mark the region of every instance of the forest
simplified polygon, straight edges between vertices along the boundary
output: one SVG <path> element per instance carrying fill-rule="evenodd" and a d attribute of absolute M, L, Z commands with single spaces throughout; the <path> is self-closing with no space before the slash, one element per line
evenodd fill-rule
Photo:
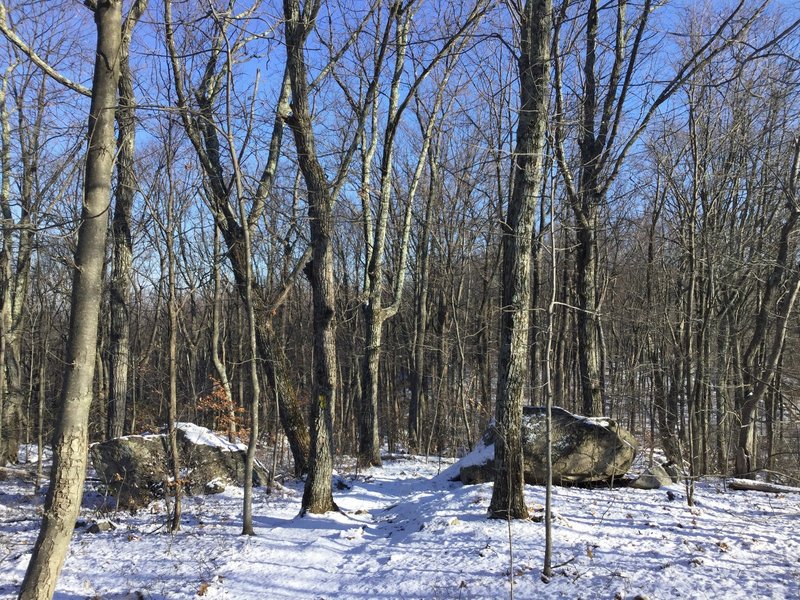
<path fill-rule="evenodd" d="M 800 10 L 783 0 L 614 1 L 580 0 L 327 0 L 17 0 L 0 4 L 0 173 L 0 466 L 17 463 L 20 445 L 53 446 L 55 457 L 41 539 L 75 518 L 80 502 L 51 492 L 84 484 L 87 443 L 166 427 L 173 439 L 177 422 L 192 422 L 245 441 L 251 470 L 257 446 L 273 448 L 305 482 L 302 512 L 321 513 L 336 509 L 330 478 L 335 456 L 354 456 L 360 468 L 380 467 L 387 452 L 459 457 L 473 449 L 491 423 L 502 434 L 491 514 L 502 517 L 526 517 L 517 462 L 521 406 L 559 406 L 579 415 L 612 417 L 634 434 L 645 453 L 656 449 L 693 476 L 736 475 L 795 485 L 800 477 L 800 374 L 796 361 L 800 329 L 795 303 L 800 289 Z M 33 558 L 28 575 L 42 582 L 49 566 Z"/>

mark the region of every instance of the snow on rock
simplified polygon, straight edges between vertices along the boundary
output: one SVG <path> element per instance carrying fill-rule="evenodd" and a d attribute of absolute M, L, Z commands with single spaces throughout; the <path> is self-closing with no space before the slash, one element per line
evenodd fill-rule
<path fill-rule="evenodd" d="M 188 422 L 177 422 L 176 429 L 182 433 L 188 441 L 196 445 L 203 445 L 221 449 L 221 450 L 234 452 L 241 451 L 246 451 L 247 447 L 242 443 L 232 443 L 208 429 L 204 427 Z"/>
<path fill-rule="evenodd" d="M 444 480 L 460 480 L 462 469 L 472 467 L 481 467 L 494 460 L 494 443 L 487 443 L 487 436 L 484 435 L 472 451 L 443 471 L 438 477 Z"/>
<path fill-rule="evenodd" d="M 153 500 L 164 496 L 164 481 L 172 481 L 172 476 L 168 434 L 162 433 L 139 436 L 127 436 L 91 445 L 90 452 L 93 464 L 99 478 L 122 507 L 132 508 L 145 506 Z M 207 429 L 190 423 L 179 423 L 177 427 L 177 442 L 182 479 L 186 493 L 220 492 L 224 485 L 213 485 L 216 479 L 221 484 L 231 481 L 243 486 L 244 480 L 246 446 L 230 443 Z M 254 466 L 253 481 L 254 485 L 264 485 L 269 477 L 266 469 L 257 462 Z"/>
<path fill-rule="evenodd" d="M 561 408 L 552 407 L 552 466 L 553 482 L 558 485 L 605 482 L 624 477 L 633 463 L 636 453 L 636 441 L 632 434 L 609 418 L 591 418 L 573 414 Z M 530 484 L 541 484 L 546 480 L 547 472 L 545 460 L 547 446 L 545 409 L 540 407 L 524 407 L 522 421 L 522 443 L 524 458 L 525 481 Z M 494 478 L 492 431 L 491 427 L 481 440 L 477 448 L 458 463 L 458 472 L 451 473 L 451 478 L 457 478 L 466 483 L 472 484 L 489 482 Z"/>

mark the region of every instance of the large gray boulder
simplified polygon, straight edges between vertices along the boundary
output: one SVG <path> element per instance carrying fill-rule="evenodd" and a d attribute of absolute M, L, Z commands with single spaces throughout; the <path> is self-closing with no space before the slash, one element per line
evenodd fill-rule
<path fill-rule="evenodd" d="M 653 465 L 644 471 L 634 480 L 628 485 L 633 488 L 648 490 L 657 489 L 674 483 L 671 475 L 663 465 Z"/>
<path fill-rule="evenodd" d="M 153 500 L 164 497 L 164 483 L 172 481 L 168 434 L 155 434 L 127 436 L 91 445 L 90 455 L 98 476 L 122 507 L 131 508 L 144 506 Z M 225 488 L 224 483 L 233 483 L 242 486 L 244 482 L 246 446 L 230 443 L 207 429 L 190 423 L 178 423 L 176 429 L 184 492 L 192 495 Z M 256 461 L 253 474 L 253 484 L 257 486 L 267 484 L 267 470 Z"/>
<path fill-rule="evenodd" d="M 552 438 L 553 482 L 558 485 L 584 484 L 606 482 L 616 478 L 622 478 L 628 471 L 635 457 L 637 444 L 632 434 L 611 419 L 586 417 L 575 415 L 563 409 L 553 407 L 552 412 Z M 546 480 L 546 448 L 545 409 L 540 407 L 525 407 L 523 411 L 522 428 L 525 480 L 528 484 L 543 484 Z M 476 483 L 492 481 L 494 477 L 493 463 L 494 449 L 491 428 L 476 449 L 453 467 L 458 467 L 458 476 L 463 483 Z"/>

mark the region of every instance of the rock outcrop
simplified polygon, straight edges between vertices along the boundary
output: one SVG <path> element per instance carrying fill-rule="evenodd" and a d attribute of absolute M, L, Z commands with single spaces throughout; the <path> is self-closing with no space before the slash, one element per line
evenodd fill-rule
<path fill-rule="evenodd" d="M 637 444 L 632 434 L 611 419 L 578 416 L 560 408 L 552 408 L 552 444 L 553 482 L 558 485 L 566 485 L 600 483 L 623 477 L 628 471 L 635 456 Z M 524 407 L 522 431 L 525 472 L 525 481 L 530 484 L 543 484 L 546 479 L 546 448 L 545 409 L 538 407 Z M 463 483 L 478 483 L 494 480 L 493 464 L 494 450 L 491 428 L 485 435 L 478 448 L 459 462 L 459 477 Z"/>
<path fill-rule="evenodd" d="M 127 436 L 91 445 L 90 455 L 99 479 L 104 483 L 111 494 L 116 497 L 121 507 L 130 508 L 144 506 L 154 499 L 165 497 L 165 485 L 172 485 L 168 434 L 155 434 Z M 244 480 L 246 446 L 230 443 L 207 429 L 190 423 L 178 423 L 177 435 L 184 492 L 190 495 L 220 491 L 226 482 L 243 486 Z M 267 470 L 256 461 L 253 474 L 253 484 L 257 486 L 264 485 L 267 480 Z"/>

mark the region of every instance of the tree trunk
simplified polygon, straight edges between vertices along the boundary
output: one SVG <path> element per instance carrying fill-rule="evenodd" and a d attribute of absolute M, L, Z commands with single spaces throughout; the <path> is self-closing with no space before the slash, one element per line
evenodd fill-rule
<path fill-rule="evenodd" d="M 46 399 L 47 384 L 46 375 L 46 362 L 47 354 L 49 349 L 48 338 L 45 336 L 42 352 L 39 363 L 39 384 L 37 396 L 37 464 L 35 485 L 34 490 L 37 495 L 40 491 L 43 473 L 44 445 L 44 410 Z M 49 318 L 46 332 L 50 329 Z"/>
<path fill-rule="evenodd" d="M 576 234 L 577 248 L 576 257 L 577 325 L 580 381 L 583 413 L 589 416 L 601 416 L 603 412 L 603 401 L 601 385 L 599 353 L 597 335 L 597 289 L 598 253 L 597 245 L 598 207 L 601 201 L 599 175 L 599 156 L 603 149 L 596 138 L 595 121 L 597 114 L 597 85 L 595 73 L 596 53 L 596 42 L 598 27 L 598 8 L 596 0 L 591 0 L 586 19 L 586 53 L 584 65 L 584 86 L 582 102 L 582 120 L 579 138 L 581 160 L 580 183 L 578 194 L 572 198 L 572 206 L 576 219 Z"/>
<path fill-rule="evenodd" d="M 674 409 L 670 402 L 666 387 L 663 369 L 660 362 L 664 358 L 652 348 L 649 353 L 652 366 L 653 389 L 655 416 L 657 421 L 662 447 L 668 460 L 673 462 L 680 463 L 680 450 L 678 446 L 678 441 L 674 427 Z M 669 417 L 672 412 L 672 418 Z"/>
<path fill-rule="evenodd" d="M 381 466 L 379 425 L 378 420 L 378 407 L 379 391 L 378 380 L 384 319 L 381 316 L 380 289 L 375 297 L 371 298 L 371 302 L 365 306 L 364 311 L 366 333 L 364 366 L 363 373 L 363 394 L 359 414 L 359 463 L 361 467 L 374 466 Z"/>
<path fill-rule="evenodd" d="M 0 183 L 0 207 L 2 211 L 4 222 L 2 229 L 2 247 L 0 247 L 0 465 L 8 464 L 8 448 L 12 445 L 5 442 L 4 426 L 6 422 L 5 406 L 7 394 L 7 377 L 6 368 L 7 336 L 10 326 L 10 296 L 12 233 L 8 220 L 11 214 L 10 207 L 10 182 L 12 170 L 11 161 L 11 130 L 6 102 L 9 71 L 5 71 L 0 87 L 0 153 L 0 175 L 3 179 Z"/>
<path fill-rule="evenodd" d="M 438 85 L 437 92 L 427 123 L 420 121 L 423 141 L 405 201 L 405 212 L 397 245 L 399 256 L 393 266 L 393 291 L 390 304 L 384 307 L 383 302 L 386 237 L 391 209 L 392 189 L 394 177 L 394 148 L 403 113 L 432 67 L 442 59 L 450 57 L 453 46 L 457 46 L 455 57 L 463 45 L 456 44 L 464 30 L 480 16 L 481 10 L 472 10 L 462 28 L 446 40 L 442 48 L 409 85 L 405 97 L 400 98 L 409 31 L 414 5 L 403 7 L 401 3 L 395 3 L 391 12 L 397 10 L 394 45 L 395 62 L 389 95 L 387 120 L 383 138 L 379 197 L 374 225 L 370 217 L 369 193 L 362 193 L 367 251 L 366 292 L 367 299 L 364 310 L 366 337 L 365 343 L 364 382 L 360 419 L 359 461 L 365 465 L 380 466 L 380 437 L 378 423 L 378 390 L 377 381 L 382 349 L 381 342 L 383 324 L 397 314 L 401 302 L 405 277 L 413 204 L 429 150 L 435 123 L 443 101 L 443 95 L 452 69 L 457 61 L 451 61 Z M 368 161 L 374 151 L 374 132 L 373 143 L 365 157 Z M 370 171 L 369 165 L 365 165 L 363 171 L 367 178 Z M 362 181 L 362 189 L 369 185 L 369 181 Z M 385 45 L 380 48 L 379 56 L 383 55 Z"/>
<path fill-rule="evenodd" d="M 214 290 L 212 314 L 211 358 L 227 403 L 227 425 L 229 440 L 232 444 L 235 440 L 237 428 L 235 407 L 227 370 L 220 348 L 220 326 L 222 306 L 222 292 L 220 262 L 220 251 L 219 228 L 215 226 L 214 233 L 214 259 L 213 268 Z"/>
<path fill-rule="evenodd" d="M 121 32 L 121 0 L 101 0 L 96 7 L 97 44 L 88 132 L 89 145 L 85 173 L 84 200 L 73 274 L 72 303 L 64 382 L 54 441 L 54 453 L 50 485 L 45 502 L 42 524 L 20 592 L 20 599 L 49 599 L 53 595 L 59 573 L 63 565 L 81 503 L 88 451 L 88 414 L 90 405 L 99 312 L 102 291 L 101 285 L 113 164 L 115 155 L 114 118 L 119 70 L 119 51 Z"/>
<path fill-rule="evenodd" d="M 174 265 L 174 256 L 170 256 L 169 274 L 169 328 L 168 353 L 169 373 L 168 432 L 172 473 L 174 492 L 174 503 L 169 528 L 170 532 L 176 532 L 180 530 L 182 483 L 180 473 L 180 461 L 177 437 L 177 374 L 178 370 L 177 357 L 177 300 L 175 296 Z M 169 494 L 169 485 L 164 493 Z"/>
<path fill-rule="evenodd" d="M 132 256 L 133 248 L 131 232 L 132 206 L 137 183 L 134 163 L 136 121 L 133 81 L 129 63 L 129 50 L 133 28 L 146 7 L 148 0 L 137 0 L 129 12 L 122 29 L 120 53 L 119 104 L 116 114 L 118 128 L 115 202 L 112 223 L 113 256 L 110 282 L 110 344 L 109 367 L 109 398 L 107 428 L 108 437 L 112 439 L 123 435 L 129 386 L 130 350 L 130 310 L 132 283 Z"/>
<path fill-rule="evenodd" d="M 583 413 L 588 416 L 603 416 L 603 398 L 601 384 L 599 346 L 597 336 L 597 262 L 596 231 L 597 221 L 596 208 L 590 208 L 590 202 L 585 203 L 584 209 L 590 210 L 588 216 L 582 209 L 576 223 L 576 236 L 578 244 L 576 256 L 576 281 L 577 301 L 576 324 L 578 336 L 578 346 L 580 381 Z"/>
<path fill-rule="evenodd" d="M 503 281 L 497 402 L 495 432 L 495 478 L 489 513 L 492 518 L 527 518 L 528 514 L 524 499 L 524 475 L 521 432 L 522 407 L 528 382 L 528 347 L 531 271 L 531 248 L 537 199 L 541 191 L 544 141 L 549 93 L 549 69 L 551 0 L 527 0 L 520 18 L 521 52 L 519 62 L 521 104 L 513 162 L 514 190 L 511 196 L 503 231 Z"/>
<path fill-rule="evenodd" d="M 295 468 L 295 474 L 299 476 L 309 471 L 309 457 L 311 444 L 308 427 L 300 409 L 296 390 L 289 380 L 287 362 L 283 347 L 276 338 L 270 319 L 265 315 L 257 320 L 256 327 L 256 338 L 259 354 L 262 358 L 269 357 L 261 362 L 267 379 L 267 386 L 276 393 L 281 425 L 287 437 Z"/>
<path fill-rule="evenodd" d="M 4 223 L 3 228 L 3 246 L 0 252 L 0 294 L 0 317 L 2 321 L 3 346 L 2 351 L 3 362 L 0 366 L 4 371 L 2 379 L 3 386 L 0 404 L 0 465 L 7 463 L 16 463 L 25 428 L 24 399 L 21 368 L 23 307 L 26 303 L 33 247 L 31 220 L 31 211 L 34 201 L 34 178 L 36 173 L 38 157 L 35 148 L 30 147 L 38 140 L 41 119 L 35 120 L 34 131 L 26 135 L 27 127 L 19 126 L 19 137 L 21 146 L 20 159 L 22 170 L 20 194 L 19 218 L 15 228 L 15 213 L 12 209 L 10 190 L 11 168 L 9 115 L 6 109 L 4 96 L 2 110 L 3 147 L 2 168 L 3 180 L 0 201 Z M 22 113 L 25 108 L 22 94 L 18 94 L 16 102 L 18 115 Z M 40 107 L 44 107 L 43 86 L 39 92 L 38 102 Z M 3 92 L 5 97 L 6 80 L 4 77 Z M 16 258 L 12 251 L 16 244 Z"/>
<path fill-rule="evenodd" d="M 165 234 L 167 270 L 168 353 L 168 428 L 169 450 L 172 473 L 172 486 L 165 485 L 165 495 L 169 495 L 171 486 L 174 491 L 174 500 L 172 513 L 169 522 L 169 532 L 174 533 L 180 530 L 182 487 L 180 461 L 177 437 L 177 388 L 178 366 L 177 348 L 178 344 L 178 315 L 179 311 L 176 287 L 176 273 L 175 232 L 178 219 L 175 208 L 173 173 L 173 153 L 171 136 L 172 128 L 170 127 L 168 141 L 169 145 L 166 149 L 166 166 L 168 182 L 168 194 L 166 212 Z"/>
<path fill-rule="evenodd" d="M 287 68 L 291 82 L 291 115 L 287 120 L 294 137 L 299 163 L 307 188 L 312 255 L 306 271 L 311 283 L 313 300 L 313 340 L 314 358 L 311 406 L 311 447 L 308 476 L 306 480 L 300 513 L 322 513 L 338 509 L 332 498 L 332 418 L 335 400 L 337 375 L 335 344 L 335 286 L 333 276 L 333 198 L 330 191 L 330 186 L 318 158 L 311 120 L 304 50 L 305 41 L 314 26 L 314 21 L 319 8 L 319 0 L 312 0 L 305 4 L 301 13 L 299 0 L 284 0 L 285 34 L 287 49 Z"/>
<path fill-rule="evenodd" d="M 426 401 L 424 389 L 425 350 L 428 325 L 428 304 L 430 260 L 430 229 L 432 220 L 434 196 L 438 189 L 437 155 L 429 148 L 429 157 L 430 179 L 422 226 L 417 244 L 418 259 L 417 264 L 419 271 L 416 293 L 415 312 L 415 330 L 413 346 L 413 367 L 411 377 L 411 395 L 408 422 L 408 441 L 409 453 L 421 450 L 423 437 L 422 424 Z"/>

